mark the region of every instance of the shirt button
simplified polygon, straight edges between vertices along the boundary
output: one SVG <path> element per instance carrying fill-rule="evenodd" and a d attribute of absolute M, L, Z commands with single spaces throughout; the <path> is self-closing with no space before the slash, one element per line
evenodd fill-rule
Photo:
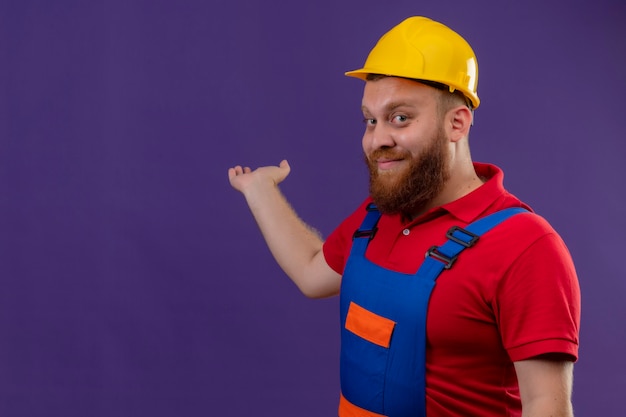
<path fill-rule="evenodd" d="M 409 229 L 405 229 L 402 231 L 403 235 L 408 236 L 410 234 L 410 230 Z"/>

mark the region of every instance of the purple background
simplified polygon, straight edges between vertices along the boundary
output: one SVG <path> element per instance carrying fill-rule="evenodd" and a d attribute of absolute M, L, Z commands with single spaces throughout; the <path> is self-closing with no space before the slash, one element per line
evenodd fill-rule
<path fill-rule="evenodd" d="M 2 0 L 0 8 L 0 416 L 329 416 L 336 415 L 338 388 L 338 324 L 336 299 L 316 301 L 302 297 L 273 261 L 241 196 L 229 187 L 226 170 L 235 164 L 266 165 L 288 158 L 293 171 L 282 188 L 303 219 L 327 235 L 366 195 L 366 175 L 361 159 L 362 117 L 359 112 L 362 82 L 342 76 L 344 71 L 359 67 L 379 36 L 408 15 L 427 15 L 453 27 L 472 44 L 479 58 L 481 103 L 471 137 L 474 160 L 493 162 L 505 169 L 507 187 L 552 222 L 568 244 L 578 269 L 583 295 L 580 359 L 576 367 L 574 400 L 577 416 L 621 415 L 626 384 L 626 293 L 624 188 L 626 154 L 623 135 L 626 89 L 626 4 L 621 0 L 571 1 L 336 1 L 155 0 L 97 1 Z"/>

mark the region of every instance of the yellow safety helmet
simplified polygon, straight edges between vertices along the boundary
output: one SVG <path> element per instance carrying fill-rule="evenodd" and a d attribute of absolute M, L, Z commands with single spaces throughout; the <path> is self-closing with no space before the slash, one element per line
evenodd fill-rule
<path fill-rule="evenodd" d="M 472 108 L 477 108 L 481 104 L 477 94 L 478 74 L 477 59 L 470 45 L 458 34 L 446 26 L 440 23 L 425 17 L 415 16 L 406 19 L 381 37 L 368 56 L 363 68 L 345 73 L 346 75 L 366 80 L 367 74 L 377 74 L 436 82 L 448 86 L 451 93 L 458 89 L 471 101 Z"/>

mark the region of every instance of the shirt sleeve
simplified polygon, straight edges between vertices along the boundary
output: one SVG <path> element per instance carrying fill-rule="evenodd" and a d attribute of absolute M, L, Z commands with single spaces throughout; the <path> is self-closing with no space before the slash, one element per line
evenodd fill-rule
<path fill-rule="evenodd" d="M 576 361 L 578 357 L 580 314 L 580 290 L 574 265 L 568 250 L 557 233 L 553 231 L 540 237 L 518 257 L 501 281 L 497 293 L 495 310 L 504 346 L 513 361 L 528 359 L 539 355 L 552 353 L 561 354 L 568 360 Z"/>

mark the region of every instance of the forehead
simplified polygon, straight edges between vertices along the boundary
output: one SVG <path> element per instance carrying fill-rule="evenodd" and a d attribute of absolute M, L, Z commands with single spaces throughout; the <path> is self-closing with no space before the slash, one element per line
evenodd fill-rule
<path fill-rule="evenodd" d="M 437 104 L 438 92 L 435 88 L 422 84 L 416 81 L 394 77 L 387 77 L 372 81 L 366 81 L 365 87 L 363 93 L 362 106 L 364 110 L 375 111 L 387 110 L 391 108 L 402 106 L 413 107 L 422 109 L 431 107 L 435 108 Z"/>

